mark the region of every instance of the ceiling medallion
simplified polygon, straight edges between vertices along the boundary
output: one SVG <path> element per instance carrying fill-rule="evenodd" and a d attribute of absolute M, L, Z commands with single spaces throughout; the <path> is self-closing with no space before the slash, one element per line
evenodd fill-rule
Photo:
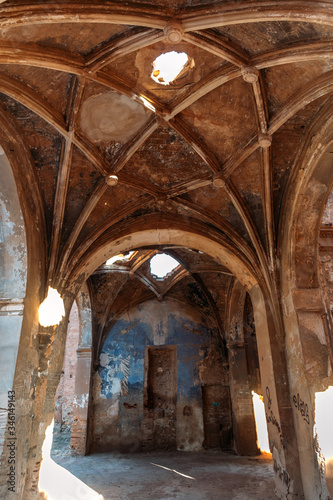
<path fill-rule="evenodd" d="M 269 134 L 259 133 L 258 136 L 258 140 L 259 146 L 263 148 L 267 148 L 271 146 L 272 140 L 272 136 Z"/>
<path fill-rule="evenodd" d="M 242 75 L 245 82 L 250 83 L 254 83 L 258 80 L 259 76 L 259 72 L 255 67 L 251 67 L 247 66 L 242 68 Z"/>
<path fill-rule="evenodd" d="M 106 175 L 105 181 L 108 186 L 113 186 L 117 185 L 118 181 L 118 177 L 115 175 L 108 175 L 107 177 Z"/>
<path fill-rule="evenodd" d="M 164 32 L 167 42 L 168 42 L 172 44 L 176 44 L 180 42 L 182 40 L 184 32 L 180 23 L 176 21 L 172 21 L 164 30 Z"/>

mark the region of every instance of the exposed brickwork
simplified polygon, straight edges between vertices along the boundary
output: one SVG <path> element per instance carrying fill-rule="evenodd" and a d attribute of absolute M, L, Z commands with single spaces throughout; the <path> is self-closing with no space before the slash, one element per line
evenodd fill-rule
<path fill-rule="evenodd" d="M 67 332 L 66 347 L 62 373 L 56 394 L 55 415 L 55 421 L 59 423 L 63 426 L 71 426 L 73 421 L 73 406 L 75 383 L 75 379 L 77 359 L 77 350 L 79 342 L 80 327 L 78 310 L 76 302 L 74 302 L 69 319 L 68 334 Z"/>

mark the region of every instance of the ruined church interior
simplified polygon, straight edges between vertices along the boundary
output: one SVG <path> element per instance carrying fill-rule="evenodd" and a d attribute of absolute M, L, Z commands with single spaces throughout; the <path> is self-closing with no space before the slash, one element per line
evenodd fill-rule
<path fill-rule="evenodd" d="M 333 374 L 333 0 L 136 0 L 128 1 L 74 0 L 4 0 L 0 4 L 0 498 L 12 500 L 110 500 L 143 499 L 328 500 L 333 497 Z M 47 462 L 59 469 L 81 470 L 80 487 L 73 493 L 48 490 Z M 241 469 L 242 479 L 233 490 L 227 475 Z M 266 448 L 260 441 L 259 414 L 267 441 Z M 202 491 L 198 476 L 207 476 Z"/>

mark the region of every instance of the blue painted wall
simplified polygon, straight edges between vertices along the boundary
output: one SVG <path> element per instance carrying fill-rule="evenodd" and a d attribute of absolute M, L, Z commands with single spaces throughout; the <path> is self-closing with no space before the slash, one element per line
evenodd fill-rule
<path fill-rule="evenodd" d="M 103 436 L 109 435 L 109 440 L 116 449 L 126 436 L 133 435 L 139 444 L 141 437 L 141 425 L 143 414 L 144 366 L 146 346 L 177 345 L 177 424 L 181 430 L 182 439 L 179 445 L 179 449 L 200 449 L 203 441 L 202 400 L 202 393 L 200 377 L 200 365 L 202 366 L 204 354 L 210 351 L 213 332 L 195 308 L 173 300 L 166 300 L 162 302 L 149 301 L 124 313 L 111 329 L 102 348 L 98 370 L 100 388 L 97 397 L 95 413 L 100 411 L 101 416 L 95 415 L 96 428 L 100 429 L 95 436 L 97 440 Z M 190 416 L 183 416 L 184 406 L 193 408 Z M 111 415 L 109 419 L 104 414 Z M 193 441 L 193 434 L 197 435 Z"/>

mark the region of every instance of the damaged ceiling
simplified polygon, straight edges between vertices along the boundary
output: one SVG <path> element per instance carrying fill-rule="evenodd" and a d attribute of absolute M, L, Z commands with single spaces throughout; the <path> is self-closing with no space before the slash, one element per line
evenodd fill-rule
<path fill-rule="evenodd" d="M 50 2 L 6 1 L 0 5 L 0 115 L 3 147 L 13 166 L 21 191 L 29 190 L 36 218 L 25 223 L 38 225 L 45 250 L 44 268 L 50 282 L 64 291 L 73 279 L 85 270 L 93 251 L 104 246 L 109 239 L 160 223 L 167 228 L 184 228 L 222 240 L 229 253 L 238 257 L 267 286 L 277 247 L 282 201 L 292 177 L 295 159 L 316 126 L 332 106 L 333 78 L 333 19 L 329 12 L 332 2 L 256 1 L 164 1 L 103 2 L 97 1 Z M 222 332 L 228 291 L 233 277 L 228 268 L 207 255 L 187 247 L 175 244 L 138 248 L 127 263 L 99 267 L 89 279 L 94 301 L 100 343 L 107 328 L 128 303 L 135 305 L 154 296 L 161 300 L 166 296 L 197 303 L 204 315 L 212 315 Z M 159 55 L 170 51 L 185 52 L 194 63 L 170 85 L 161 85 L 151 78 L 153 62 Z M 165 281 L 158 282 L 149 274 L 148 260 L 156 250 L 167 252 L 178 260 L 182 267 Z"/>

